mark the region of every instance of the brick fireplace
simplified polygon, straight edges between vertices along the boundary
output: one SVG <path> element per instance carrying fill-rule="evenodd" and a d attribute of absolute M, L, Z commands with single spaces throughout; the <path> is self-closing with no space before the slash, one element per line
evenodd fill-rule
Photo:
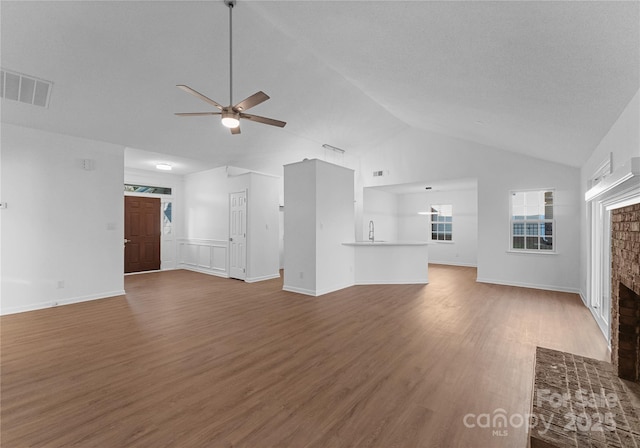
<path fill-rule="evenodd" d="M 640 383 L 640 203 L 617 209 L 612 210 L 611 232 L 612 236 L 611 257 L 612 262 L 611 271 L 612 298 L 611 321 L 611 361 L 619 376 L 624 379 Z"/>
<path fill-rule="evenodd" d="M 633 204 L 640 196 L 640 157 L 635 157 L 623 166 L 606 175 L 585 193 L 585 198 L 593 212 L 593 236 L 599 238 L 610 223 L 611 237 L 611 253 L 604 253 L 596 243 L 589 248 L 593 264 L 591 268 L 597 284 L 604 273 L 598 261 L 611 257 L 611 328 L 611 363 L 540 347 L 536 351 L 529 447 L 534 448 L 632 447 L 640 448 L 640 203 Z M 603 394 L 608 400 L 584 400 L 582 393 Z M 568 398 L 561 403 L 545 400 L 550 394 Z M 564 425 L 568 416 L 581 421 L 581 425 Z M 541 430 L 539 423 L 544 419 L 560 423 L 550 425 Z M 603 293 L 594 286 L 592 293 L 594 298 Z M 596 424 L 605 420 L 609 423 L 604 425 Z M 603 221 L 611 215 L 611 222 Z"/>

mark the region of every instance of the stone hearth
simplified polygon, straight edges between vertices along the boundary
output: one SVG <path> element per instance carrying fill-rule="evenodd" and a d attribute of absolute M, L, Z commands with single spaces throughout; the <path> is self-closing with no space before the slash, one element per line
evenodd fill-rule
<path fill-rule="evenodd" d="M 536 351 L 535 376 L 532 405 L 530 437 L 530 448 L 584 448 L 591 447 L 640 448 L 640 387 L 637 383 L 626 382 L 618 377 L 612 364 L 563 352 L 538 347 Z"/>

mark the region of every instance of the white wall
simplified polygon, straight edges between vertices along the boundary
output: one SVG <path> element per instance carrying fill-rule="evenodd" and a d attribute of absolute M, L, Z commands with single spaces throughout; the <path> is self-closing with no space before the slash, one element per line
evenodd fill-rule
<path fill-rule="evenodd" d="M 161 269 L 166 270 L 175 269 L 177 266 L 177 241 L 180 235 L 184 233 L 183 229 L 184 223 L 184 177 L 181 175 L 177 175 L 165 172 L 157 172 L 125 168 L 124 176 L 126 184 L 158 186 L 159 187 L 168 187 L 172 189 L 172 195 L 142 194 L 130 194 L 151 197 L 157 197 L 161 199 L 162 203 L 168 202 L 172 202 L 172 233 L 167 235 L 161 225 Z"/>
<path fill-rule="evenodd" d="M 316 165 L 310 161 L 305 161 L 284 166 L 284 284 L 283 289 L 310 295 L 315 295 L 316 285 L 316 218 L 317 210 L 315 201 L 316 191 Z"/>
<path fill-rule="evenodd" d="M 227 166 L 213 169 L 186 175 L 184 177 L 184 232 L 178 240 L 177 256 L 178 260 L 178 267 L 228 278 L 229 202 L 227 176 Z"/>
<path fill-rule="evenodd" d="M 184 237 L 190 239 L 214 240 L 227 241 L 229 234 L 229 204 L 227 176 L 227 166 L 186 175 L 184 179 L 184 188 L 185 228 Z"/>
<path fill-rule="evenodd" d="M 581 226 L 579 172 L 577 168 L 541 160 L 451 137 L 418 130 L 408 130 L 391 140 L 382 142 L 362 155 L 356 189 L 356 230 L 361 240 L 364 227 L 361 187 L 410 183 L 427 180 L 431 181 L 478 178 L 478 250 L 477 254 L 478 280 L 483 281 L 566 291 L 578 291 L 580 255 L 579 230 Z M 508 252 L 509 242 L 509 191 L 513 190 L 555 188 L 556 198 L 557 255 L 521 254 Z M 372 177 L 373 170 L 385 170 L 383 177 Z"/>
<path fill-rule="evenodd" d="M 398 197 L 396 194 L 374 188 L 365 188 L 363 192 L 363 216 L 362 223 L 363 227 L 362 231 L 363 239 L 368 241 L 369 231 L 369 222 L 373 220 L 374 226 L 374 239 L 381 241 L 398 241 Z"/>
<path fill-rule="evenodd" d="M 116 145 L 10 125 L 3 123 L 1 143 L 2 201 L 8 203 L 8 209 L 2 210 L 1 251 L 2 263 L 1 314 L 31 310 L 61 304 L 124 294 L 123 207 L 124 148 Z M 82 166 L 82 159 L 93 159 L 94 169 L 85 171 Z"/>
<path fill-rule="evenodd" d="M 345 161 L 355 169 L 356 240 L 366 239 L 367 221 L 363 214 L 363 188 L 416 182 L 465 179 L 478 179 L 478 244 L 477 255 L 478 279 L 483 281 L 564 291 L 578 292 L 580 281 L 580 230 L 583 219 L 581 213 L 580 172 L 578 168 L 539 159 L 441 134 L 414 129 L 407 129 L 401 133 L 372 145 L 356 155 L 348 152 Z M 555 188 L 558 254 L 521 254 L 508 252 L 509 242 L 509 190 Z M 268 160 L 251 159 L 251 169 L 278 174 L 277 167 L 295 157 L 306 157 L 301 152 L 296 155 L 289 151 L 281 157 L 272 154 Z M 373 171 L 384 170 L 382 177 L 373 177 Z"/>
<path fill-rule="evenodd" d="M 620 168 L 633 157 L 640 157 L 640 89 L 627 105 L 609 131 L 595 149 L 590 157 L 581 168 L 581 181 L 583 193 L 587 188 L 587 182 L 590 177 L 606 158 L 608 158 L 610 153 L 613 153 L 613 169 Z"/>
<path fill-rule="evenodd" d="M 595 149 L 586 163 L 582 166 L 580 174 L 580 185 L 581 189 L 580 200 L 581 233 L 580 260 L 580 273 L 579 286 L 584 298 L 587 293 L 587 276 L 589 268 L 588 263 L 590 243 L 590 229 L 589 214 L 584 199 L 584 195 L 588 188 L 588 181 L 602 164 L 612 153 L 612 170 L 620 168 L 633 157 L 640 157 L 640 89 L 627 105 L 609 131 Z"/>
<path fill-rule="evenodd" d="M 284 166 L 284 198 L 285 202 L 284 227 L 285 248 L 284 261 L 284 282 L 283 289 L 290 291 L 316 296 L 354 285 L 353 248 L 341 243 L 354 241 L 354 219 L 353 170 L 314 159 Z"/>
<path fill-rule="evenodd" d="M 278 217 L 279 223 L 279 265 L 280 269 L 284 269 L 284 207 L 282 206 L 279 211 Z M 281 205 L 284 201 L 283 200 L 279 202 Z M 279 183 L 282 184 L 282 182 Z"/>
<path fill-rule="evenodd" d="M 279 204 L 279 178 L 255 173 L 249 173 L 245 175 L 249 180 L 248 187 L 247 246 L 247 283 L 279 277 L 280 257 Z"/>
<path fill-rule="evenodd" d="M 184 186 L 185 222 L 184 227 L 186 231 L 179 243 L 179 261 L 181 267 L 221 276 L 228 277 L 229 201 L 229 193 L 247 190 L 247 254 L 246 281 L 250 282 L 263 280 L 279 276 L 279 224 L 278 210 L 279 178 L 233 167 L 220 167 L 184 176 Z"/>
<path fill-rule="evenodd" d="M 429 247 L 429 262 L 434 263 L 467 266 L 477 266 L 478 222 L 477 195 L 477 189 L 466 189 L 468 190 L 428 191 L 419 193 L 398 195 L 398 239 L 409 241 L 430 241 L 431 217 L 417 214 L 421 211 L 430 211 L 430 206 L 440 204 L 451 204 L 453 208 L 453 242 L 433 242 Z"/>
<path fill-rule="evenodd" d="M 316 296 L 353 285 L 355 280 L 354 271 L 354 256 L 353 247 L 343 245 L 344 242 L 354 242 L 355 231 L 354 206 L 354 174 L 353 170 L 321 161 L 316 161 L 317 178 L 316 183 L 316 280 Z"/>

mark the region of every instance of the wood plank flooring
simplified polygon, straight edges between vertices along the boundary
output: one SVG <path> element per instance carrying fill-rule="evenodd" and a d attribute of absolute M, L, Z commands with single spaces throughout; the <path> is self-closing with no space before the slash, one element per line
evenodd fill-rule
<path fill-rule="evenodd" d="M 1 385 L 0 442 L 2 447 L 381 447 L 526 447 L 526 427 L 508 427 L 506 435 L 492 434 L 492 428 L 468 428 L 462 420 L 466 414 L 490 413 L 503 408 L 508 416 L 530 412 L 535 345 L 605 360 L 609 357 L 604 339 L 578 295 L 475 283 L 476 269 L 431 265 L 429 285 L 357 286 L 316 298 L 282 291 L 280 279 L 251 284 L 185 271 L 173 271 L 125 277 L 126 296 L 1 317 Z"/>

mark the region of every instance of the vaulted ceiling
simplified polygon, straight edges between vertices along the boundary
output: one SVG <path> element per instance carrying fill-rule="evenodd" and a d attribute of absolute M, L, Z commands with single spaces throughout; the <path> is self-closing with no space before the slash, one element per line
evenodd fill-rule
<path fill-rule="evenodd" d="M 591 1 L 536 2 L 326 1 L 239 1 L 234 10 L 234 101 L 262 90 L 272 97 L 251 112 L 288 122 L 284 129 L 243 121 L 241 134 L 233 137 L 214 117 L 176 118 L 173 112 L 210 111 L 212 107 L 177 89 L 175 84 L 186 84 L 225 105 L 229 102 L 228 10 L 222 0 L 203 1 L 1 1 L 1 67 L 54 82 L 49 109 L 2 99 L 2 121 L 9 123 L 115 143 L 134 148 L 201 160 L 210 166 L 286 151 L 308 151 L 310 157 L 325 143 L 360 152 L 411 128 L 433 131 L 569 165 L 581 166 L 640 87 L 640 2 Z"/>

